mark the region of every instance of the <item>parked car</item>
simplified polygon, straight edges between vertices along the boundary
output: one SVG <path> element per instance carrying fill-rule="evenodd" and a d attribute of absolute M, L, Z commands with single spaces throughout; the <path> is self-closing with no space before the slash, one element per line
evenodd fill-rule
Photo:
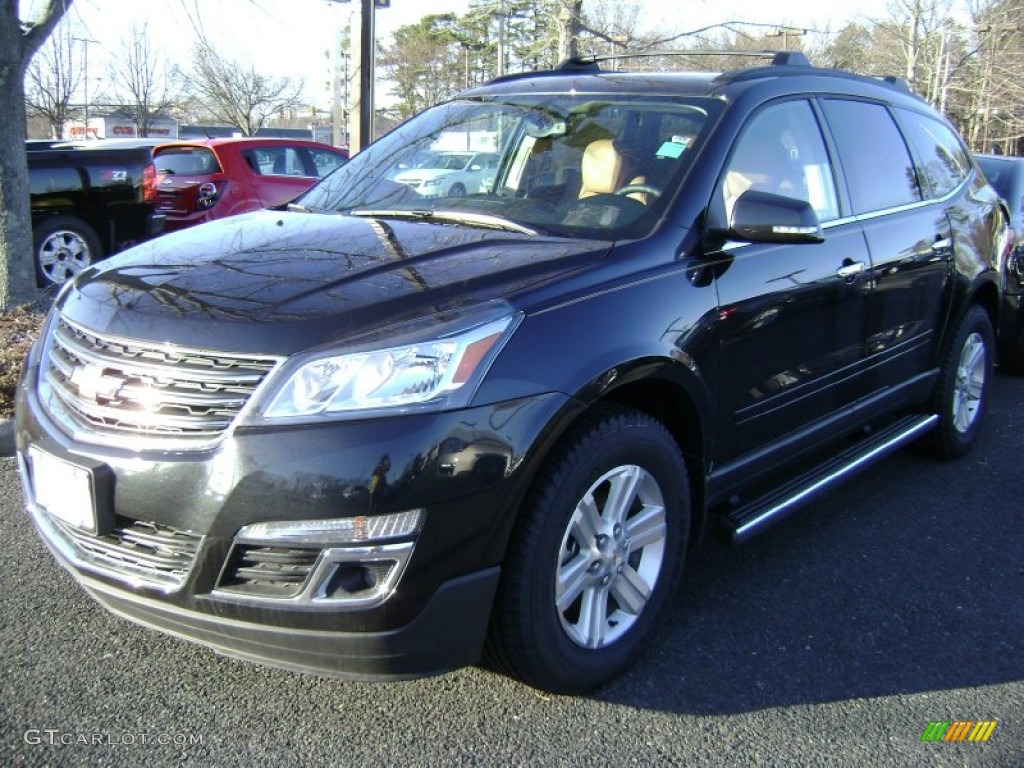
<path fill-rule="evenodd" d="M 1018 373 L 1024 373 L 1024 158 L 980 154 L 976 154 L 975 158 L 986 178 L 999 195 L 1006 201 L 1011 228 L 1011 240 L 1010 251 L 1004 266 L 1004 302 L 999 329 L 1000 349 L 1000 364 L 1003 369 Z"/>
<path fill-rule="evenodd" d="M 484 152 L 440 152 L 426 151 L 415 156 L 415 164 L 406 170 L 400 169 L 393 176 L 394 180 L 414 190 L 424 197 L 449 196 L 453 197 L 489 191 L 485 188 L 485 179 L 493 174 L 499 157 L 496 153 Z"/>
<path fill-rule="evenodd" d="M 26 142 L 36 272 L 38 286 L 61 285 L 95 262 L 111 254 L 152 237 L 162 231 L 166 217 L 156 210 L 156 174 L 149 148 L 138 143 L 73 142 Z"/>
<path fill-rule="evenodd" d="M 667 609 L 693 547 L 714 527 L 743 542 L 858 470 L 915 440 L 948 459 L 965 454 L 978 438 L 989 397 L 1007 222 L 1004 209 L 949 123 L 901 83 L 811 67 L 801 54 L 777 53 L 766 66 L 710 74 L 605 72 L 592 60 L 572 60 L 555 70 L 499 78 L 424 112 L 373 144 L 293 203 L 166 236 L 83 272 L 56 303 L 19 383 L 15 435 L 27 509 L 48 547 L 89 593 L 117 614 L 241 658 L 325 675 L 395 679 L 443 671 L 481 659 L 534 686 L 558 692 L 588 691 L 624 669 L 646 644 Z M 430 199 L 395 181 L 395 171 L 425 150 L 491 131 L 500 152 L 491 191 Z"/>
<path fill-rule="evenodd" d="M 197 141 L 178 142 L 160 147 L 154 152 L 159 176 L 159 209 L 167 215 L 167 230 L 179 229 L 203 222 L 286 203 L 348 161 L 347 151 L 316 142 L 290 139 L 263 138 L 217 138 Z"/>

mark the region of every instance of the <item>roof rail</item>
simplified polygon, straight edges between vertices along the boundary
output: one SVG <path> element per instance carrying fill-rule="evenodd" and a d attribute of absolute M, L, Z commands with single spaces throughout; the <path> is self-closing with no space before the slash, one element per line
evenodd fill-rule
<path fill-rule="evenodd" d="M 908 81 L 903 77 L 891 75 L 888 75 L 881 78 L 884 82 L 895 86 L 905 91 L 910 92 L 911 90 Z"/>
<path fill-rule="evenodd" d="M 557 65 L 555 69 L 563 71 L 595 71 L 596 65 L 603 61 L 608 61 L 633 58 L 645 58 L 671 56 L 730 56 L 764 58 L 771 59 L 770 64 L 774 66 L 812 66 L 804 53 L 797 51 L 775 51 L 771 50 L 751 51 L 723 50 L 652 50 L 646 51 L 599 54 L 569 58 Z"/>

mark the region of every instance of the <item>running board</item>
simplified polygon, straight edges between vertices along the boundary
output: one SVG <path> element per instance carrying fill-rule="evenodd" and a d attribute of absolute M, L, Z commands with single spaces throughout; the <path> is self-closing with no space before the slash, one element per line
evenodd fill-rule
<path fill-rule="evenodd" d="M 733 544 L 740 544 L 786 517 L 802 505 L 816 498 L 830 488 L 919 437 L 935 426 L 939 417 L 935 414 L 923 416 L 907 416 L 864 438 L 856 444 L 782 486 L 766 496 L 720 515 Z"/>

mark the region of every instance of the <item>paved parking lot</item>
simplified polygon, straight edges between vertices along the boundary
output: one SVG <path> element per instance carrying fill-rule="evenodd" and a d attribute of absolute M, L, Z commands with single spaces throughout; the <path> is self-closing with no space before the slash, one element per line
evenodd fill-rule
<path fill-rule="evenodd" d="M 480 668 L 398 685 L 347 683 L 276 671 L 226 659 L 111 616 L 91 602 L 53 562 L 22 513 L 12 459 L 0 459 L 0 540 L 4 552 L 0 578 L 0 763 L 8 765 L 539 765 L 1019 766 L 1024 763 L 1024 512 L 1020 465 L 1024 450 L 1024 378 L 999 377 L 985 435 L 975 452 L 957 463 L 940 463 L 906 450 L 739 550 L 708 540 L 652 649 L 630 673 L 589 698 L 548 697 Z M 921 742 L 930 721 L 998 721 L 986 743 Z"/>

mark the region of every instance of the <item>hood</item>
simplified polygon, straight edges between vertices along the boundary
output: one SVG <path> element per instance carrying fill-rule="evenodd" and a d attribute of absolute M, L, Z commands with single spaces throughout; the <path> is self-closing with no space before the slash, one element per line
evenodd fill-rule
<path fill-rule="evenodd" d="M 451 224 L 293 212 L 259 211 L 164 235 L 103 262 L 82 273 L 58 304 L 66 318 L 96 332 L 114 336 L 249 353 L 286 354 L 416 321 L 451 320 L 487 301 L 505 299 L 530 287 L 600 260 L 611 249 L 608 242 L 559 239 Z"/>

